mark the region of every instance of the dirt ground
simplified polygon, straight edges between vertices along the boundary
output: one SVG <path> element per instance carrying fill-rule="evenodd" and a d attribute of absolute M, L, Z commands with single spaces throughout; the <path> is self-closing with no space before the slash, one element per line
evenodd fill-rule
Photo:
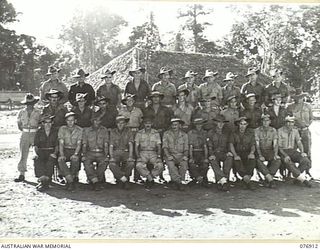
<path fill-rule="evenodd" d="M 277 188 L 273 190 L 265 187 L 260 182 L 255 182 L 256 191 L 245 190 L 236 182 L 229 193 L 219 193 L 214 183 L 208 190 L 202 187 L 190 187 L 184 192 L 174 190 L 168 185 L 158 184 L 152 190 L 148 190 L 139 184 L 132 183 L 129 191 L 120 189 L 115 185 L 107 183 L 102 191 L 95 192 L 88 189 L 84 172 L 81 172 L 79 185 L 76 191 L 71 193 L 64 190 L 63 186 L 55 184 L 45 193 L 41 193 L 35 190 L 36 181 L 34 177 L 31 156 L 28 165 L 25 183 L 16 183 L 12 181 L 17 175 L 16 167 L 19 157 L 18 148 L 19 134 L 16 127 L 16 117 L 17 111 L 0 111 L 0 236 L 0 238 L 35 238 L 106 239 L 222 239 L 233 240 L 241 239 L 308 240 L 320 240 L 320 171 L 319 167 L 320 157 L 317 150 L 320 145 L 320 122 L 316 121 L 312 126 L 313 144 L 313 168 L 311 172 L 314 178 L 311 189 L 293 184 L 291 179 L 285 183 L 277 180 Z M 113 179 L 111 172 L 107 171 L 107 180 L 112 183 Z M 213 180 L 212 171 L 209 180 Z"/>

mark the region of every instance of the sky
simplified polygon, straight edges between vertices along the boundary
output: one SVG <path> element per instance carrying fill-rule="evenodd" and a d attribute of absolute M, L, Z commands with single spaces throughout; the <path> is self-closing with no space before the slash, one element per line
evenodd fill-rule
<path fill-rule="evenodd" d="M 147 21 L 150 11 L 153 11 L 156 25 L 158 25 L 162 42 L 167 42 L 169 38 L 174 33 L 178 31 L 182 21 L 181 19 L 177 19 L 177 11 L 189 4 L 193 2 L 151 1 L 135 1 L 131 0 L 123 1 L 101 0 L 7 0 L 15 7 L 16 11 L 20 13 L 18 17 L 19 21 L 10 25 L 9 28 L 16 30 L 18 34 L 22 33 L 36 37 L 38 42 L 54 50 L 59 49 L 59 43 L 58 36 L 64 24 L 66 26 L 74 14 L 76 9 L 86 11 L 95 6 L 99 6 L 123 17 L 128 23 L 128 27 L 124 28 L 119 35 L 118 39 L 122 42 L 126 43 L 133 27 L 140 25 Z M 220 39 L 229 32 L 233 24 L 237 19 L 237 17 L 230 8 L 225 7 L 231 4 L 220 3 L 196 2 L 214 10 L 213 13 L 207 16 L 205 20 L 213 24 L 206 29 L 205 34 L 209 40 L 216 40 Z M 261 8 L 261 4 L 256 3 L 252 5 L 255 8 Z M 238 4 L 237 2 L 237 6 L 245 8 L 247 3 Z"/>

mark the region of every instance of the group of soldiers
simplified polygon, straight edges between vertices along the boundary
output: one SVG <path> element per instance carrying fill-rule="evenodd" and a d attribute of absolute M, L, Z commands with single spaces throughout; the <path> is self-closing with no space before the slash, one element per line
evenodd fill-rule
<path fill-rule="evenodd" d="M 130 177 L 134 171 L 134 180 L 143 179 L 147 188 L 152 188 L 156 179 L 163 179 L 163 171 L 167 167 L 173 188 L 184 191 L 187 171 L 191 179 L 191 183 L 209 187 L 207 174 L 210 165 L 214 173 L 218 189 L 222 191 L 230 190 L 231 171 L 241 180 L 245 188 L 255 189 L 252 180 L 255 168 L 270 189 L 275 187 L 274 177 L 279 169 L 282 175 L 291 174 L 301 186 L 312 187 L 307 178 L 311 165 L 311 138 L 309 127 L 313 119 L 310 105 L 304 102 L 305 93 L 298 89 L 293 93 L 285 83 L 283 73 L 279 68 L 271 72 L 273 81 L 265 86 L 259 82 L 260 69 L 250 67 L 246 76 L 249 80 L 240 87 L 235 83 L 238 76 L 229 71 L 221 84 L 216 79 L 218 72 L 207 70 L 202 78 L 203 83 L 197 84 L 197 72 L 187 71 L 183 79 L 185 83 L 179 86 L 171 82 L 173 70 L 165 67 L 161 68 L 158 75 L 159 81 L 150 86 L 144 79 L 145 69 L 140 66 L 129 71 L 130 79 L 125 86 L 124 93 L 113 82 L 115 71 L 105 70 L 101 76 L 102 85 L 95 92 L 92 86 L 84 81 L 89 74 L 81 69 L 73 76 L 77 82 L 68 89 L 64 83 L 59 80 L 59 69 L 50 65 L 47 75 L 49 79 L 40 86 L 40 98 L 28 93 L 22 103 L 27 106 L 18 113 L 18 126 L 22 133 L 20 144 L 21 157 L 18 167 L 19 175 L 15 182 L 24 181 L 29 150 L 34 145 L 34 170 L 39 183 L 36 189 L 45 190 L 49 187 L 56 165 L 58 170 L 58 175 L 65 183 L 66 189 L 70 191 L 75 190 L 82 162 L 89 183 L 93 190 L 101 190 L 105 181 L 105 172 L 108 166 L 119 185 L 126 190 L 130 188 Z"/>

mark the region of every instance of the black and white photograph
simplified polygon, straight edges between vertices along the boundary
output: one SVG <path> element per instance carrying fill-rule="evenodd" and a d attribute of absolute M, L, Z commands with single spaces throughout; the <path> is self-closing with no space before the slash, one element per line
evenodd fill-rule
<path fill-rule="evenodd" d="M 67 240 L 134 242 L 234 242 L 296 243 L 296 249 L 320 247 L 320 63 L 320 3 L 316 1 L 307 3 L 183 1 L 87 0 L 0 0 L 0 247 L 13 249 L 30 248 L 23 240 L 52 240 L 56 245 L 43 245 L 35 248 L 70 248 Z"/>

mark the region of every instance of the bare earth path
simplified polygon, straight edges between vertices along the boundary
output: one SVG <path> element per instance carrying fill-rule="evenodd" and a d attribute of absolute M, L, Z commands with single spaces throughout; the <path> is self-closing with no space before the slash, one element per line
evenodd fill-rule
<path fill-rule="evenodd" d="M 15 183 L 11 180 L 17 175 L 16 166 L 18 159 L 18 143 L 19 135 L 16 131 L 14 113 L 1 111 L 0 116 L 0 237 L 5 238 L 77 238 L 90 239 L 94 238 L 113 239 L 245 239 L 265 239 L 320 240 L 320 158 L 319 153 L 320 141 L 320 122 L 316 122 L 312 125 L 313 143 L 313 168 L 312 173 L 315 179 L 311 189 L 295 185 L 290 181 L 285 183 L 277 182 L 277 189 L 273 190 L 267 188 L 258 183 L 256 191 L 243 190 L 237 183 L 228 193 L 218 192 L 214 184 L 209 190 L 199 187 L 190 187 L 184 192 L 180 192 L 159 184 L 153 190 L 148 190 L 137 184 L 132 184 L 132 190 L 128 191 L 122 190 L 111 184 L 107 184 L 102 192 L 95 192 L 88 190 L 83 173 L 78 189 L 72 193 L 65 192 L 62 186 L 55 184 L 47 193 L 41 193 L 35 190 L 36 180 L 33 176 L 32 160 L 28 161 L 27 183 Z"/>

